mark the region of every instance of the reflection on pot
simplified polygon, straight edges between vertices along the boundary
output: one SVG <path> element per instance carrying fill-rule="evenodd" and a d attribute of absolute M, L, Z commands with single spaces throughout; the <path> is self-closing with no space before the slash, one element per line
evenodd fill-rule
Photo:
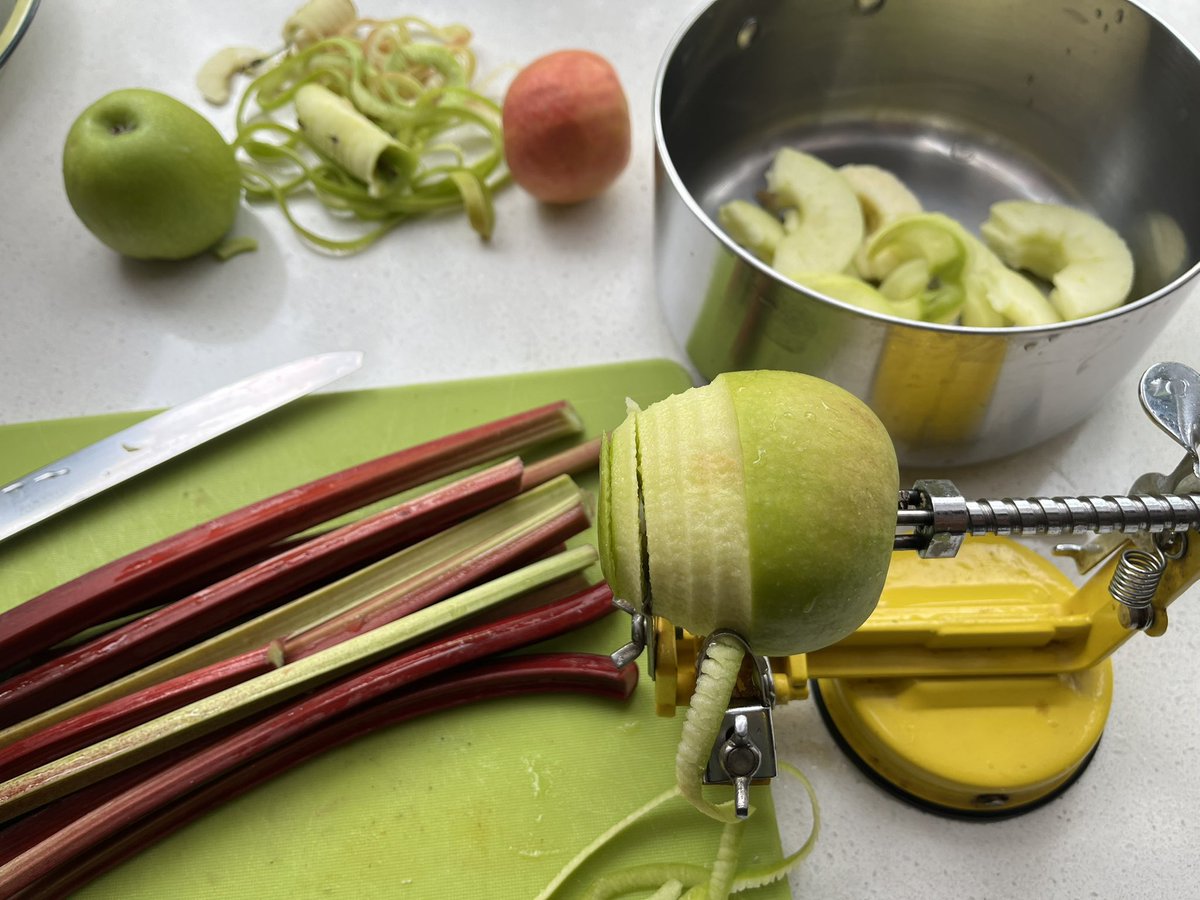
<path fill-rule="evenodd" d="M 970 343 L 947 341 L 944 334 L 897 326 L 887 333 L 874 377 L 868 401 L 897 443 L 933 450 L 943 447 L 953 447 L 971 441 L 982 429 L 1007 352 L 1008 342 L 1002 335 L 984 336 Z M 914 360 L 927 360 L 927 365 L 914 365 Z"/>
<path fill-rule="evenodd" d="M 845 331 L 845 321 L 833 307 L 817 303 L 750 265 L 727 249 L 717 254 L 702 306 L 686 343 L 688 355 L 704 377 L 710 380 L 723 371 L 754 369 L 773 369 L 806 372 L 821 371 L 836 353 Z"/>

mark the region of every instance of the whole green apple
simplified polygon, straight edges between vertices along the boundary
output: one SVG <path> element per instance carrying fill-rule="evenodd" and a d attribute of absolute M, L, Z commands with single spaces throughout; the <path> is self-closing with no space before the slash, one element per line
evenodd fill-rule
<path fill-rule="evenodd" d="M 640 411 L 634 410 L 609 437 L 602 456 L 599 534 L 601 565 L 616 595 L 639 605 L 648 601 L 654 613 L 701 636 L 725 628 L 739 633 L 758 654 L 787 655 L 820 649 L 850 634 L 872 613 L 883 587 L 894 542 L 898 472 L 892 441 L 872 411 L 851 394 L 822 380 L 791 372 L 749 371 L 721 374 L 711 384 L 680 393 Z"/>
<path fill-rule="evenodd" d="M 141 259 L 183 259 L 210 248 L 231 229 L 239 205 L 241 174 L 232 149 L 208 120 L 182 102 L 159 92 L 142 89 L 127 89 L 108 94 L 87 108 L 73 124 L 67 136 L 63 158 L 63 174 L 68 201 L 85 226 L 104 243 L 125 256 Z"/>

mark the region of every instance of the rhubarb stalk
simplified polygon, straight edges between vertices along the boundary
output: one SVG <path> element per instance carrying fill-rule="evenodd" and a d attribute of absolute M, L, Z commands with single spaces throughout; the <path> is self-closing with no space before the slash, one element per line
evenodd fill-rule
<path fill-rule="evenodd" d="M 18 815 L 216 729 L 384 657 L 458 621 L 579 569 L 596 558 L 595 549 L 586 545 L 523 568 L 366 633 L 226 689 L 0 784 L 0 822 L 8 821 Z M 485 627 L 501 635 L 504 631 L 496 624 Z M 490 645 L 488 639 L 475 641 L 480 647 Z"/>
<path fill-rule="evenodd" d="M 77 698 L 59 697 L 60 705 L 19 722 L 0 733 L 0 748 L 22 741 L 54 725 L 144 689 L 303 631 L 347 611 L 359 610 L 360 621 L 343 621 L 357 632 L 443 598 L 491 576 L 507 566 L 524 563 L 588 526 L 579 490 L 567 476 L 561 476 L 346 577 L 340 581 L 281 606 L 205 641 Z M 308 637 L 297 637 L 298 646 L 314 648 L 317 640 L 328 639 L 332 631 L 344 638 L 346 628 L 325 626 Z M 370 602 L 371 623 L 360 620 Z"/>
<path fill-rule="evenodd" d="M 601 443 L 601 438 L 597 438 L 577 444 L 549 457 L 526 465 L 521 481 L 522 489 L 527 490 L 562 474 L 577 474 L 585 472 L 595 472 L 598 465 Z"/>
<path fill-rule="evenodd" d="M 127 612 L 154 606 L 179 597 L 182 585 L 194 585 L 200 575 L 216 571 L 262 547 L 373 502 L 477 464 L 510 455 L 532 445 L 579 433 L 581 422 L 569 404 L 560 402 L 511 416 L 372 460 L 263 499 L 167 538 L 89 572 L 0 614 L 0 660 L 11 667 L 88 627 L 120 617 Z"/>
<path fill-rule="evenodd" d="M 519 493 L 524 465 L 515 458 L 340 528 L 263 561 L 210 586 L 115 629 L 0 684 L 0 726 L 11 725 L 81 693 L 92 690 L 265 607 L 292 597 L 311 585 L 375 560 Z"/>
<path fill-rule="evenodd" d="M 611 610 L 611 591 L 602 583 L 580 595 L 451 636 L 382 663 L 272 713 L 230 737 L 202 749 L 83 814 L 40 843 L 0 867 L 0 893 L 7 896 L 25 888 L 70 860 L 194 789 L 244 765 L 263 754 L 313 732 L 325 720 L 367 704 L 375 698 L 448 668 L 544 639 L 595 621 Z M 219 720 L 221 711 L 188 708 L 120 736 L 122 744 L 143 739 L 155 741 L 189 732 L 176 719 L 211 713 Z M 273 688 L 264 681 L 343 650 L 357 641 L 375 638 L 392 627 L 389 626 L 255 680 L 269 693 Z M 227 702 L 247 702 L 260 710 L 263 703 L 247 698 L 229 696 Z M 242 692 L 251 682 L 216 697 Z M 108 746 L 98 756 L 121 750 Z"/>
<path fill-rule="evenodd" d="M 291 622 L 299 620 L 296 607 L 303 607 L 309 621 L 319 621 L 333 606 L 334 599 L 343 606 L 363 596 L 368 598 L 345 615 L 328 618 L 316 627 L 288 636 L 278 609 L 223 636 L 222 645 L 227 649 L 265 631 L 264 622 L 277 626 L 266 644 L 124 696 L 35 732 L 0 748 L 0 782 L 223 689 L 435 603 L 475 583 L 499 574 L 515 561 L 531 555 L 586 527 L 587 520 L 567 479 L 528 494 L 455 529 L 429 540 L 439 548 L 440 556 L 429 564 L 416 547 L 408 552 L 411 574 L 376 595 L 355 588 L 363 575 L 354 576 L 319 593 L 293 602 Z M 496 522 L 503 523 L 516 508 L 526 517 L 519 525 L 495 532 Z M 563 577 L 580 572 L 592 562 L 589 554 L 566 557 L 559 553 L 558 560 L 577 559 L 576 572 L 563 571 Z M 459 551 L 463 535 L 475 541 Z M 557 495 L 565 498 L 547 506 Z M 543 496 L 547 502 L 532 503 Z"/>
<path fill-rule="evenodd" d="M 608 656 L 580 653 L 556 653 L 504 657 L 448 673 L 444 679 L 423 682 L 428 686 L 394 696 L 388 696 L 343 716 L 240 767 L 150 814 L 93 850 L 83 850 L 32 886 L 23 897 L 34 900 L 65 896 L 216 807 L 313 758 L 370 733 L 426 715 L 485 700 L 545 693 L 581 693 L 618 700 L 628 699 L 636 686 L 638 673 L 636 665 L 617 670 Z M 8 858 L 32 848 L 85 811 L 119 794 L 123 788 L 106 781 L 94 787 L 107 789 L 104 795 L 84 796 L 86 792 L 64 798 L 13 827 L 36 833 Z M 139 767 L 126 774 L 147 777 L 151 772 Z M 9 833 L 12 840 L 26 836 Z"/>

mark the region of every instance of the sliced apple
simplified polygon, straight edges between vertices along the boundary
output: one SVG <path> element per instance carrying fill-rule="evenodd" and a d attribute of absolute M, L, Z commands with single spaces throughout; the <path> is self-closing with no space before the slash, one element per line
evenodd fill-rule
<path fill-rule="evenodd" d="M 884 227 L 868 239 L 858 261 L 865 276 L 889 284 L 889 291 L 896 292 L 901 288 L 888 280 L 894 273 L 898 280 L 902 272 L 906 282 L 905 289 L 915 288 L 915 278 L 923 275 L 929 280 L 917 296 L 923 320 L 942 323 L 955 321 L 960 314 L 966 298 L 965 280 L 969 258 L 969 251 L 965 231 L 949 217 L 936 213 L 922 213 L 903 217 Z M 923 265 L 908 265 L 919 260 Z"/>
<path fill-rule="evenodd" d="M 270 57 L 270 53 L 249 46 L 232 46 L 221 49 L 208 59 L 197 73 L 196 84 L 205 100 L 214 105 L 223 105 L 230 99 L 233 79 L 238 74 L 251 73 L 261 62 Z"/>
<path fill-rule="evenodd" d="M 855 270 L 861 275 L 864 271 L 863 256 L 867 241 L 880 229 L 905 216 L 916 214 L 924 211 L 921 202 L 895 174 L 878 166 L 861 164 L 851 164 L 838 167 L 837 172 L 849 185 L 858 199 L 863 216 L 865 236 L 856 251 L 853 263 Z"/>
<path fill-rule="evenodd" d="M 759 206 L 744 200 L 734 200 L 721 206 L 718 212 L 718 222 L 730 237 L 737 243 L 748 250 L 761 260 L 770 263 L 774 256 L 776 247 L 784 232 L 782 223 L 776 216 Z"/>
<path fill-rule="evenodd" d="M 962 237 L 963 231 L 951 218 L 939 213 L 924 213 L 902 217 L 880 230 L 867 242 L 865 258 L 867 266 L 864 275 L 880 282 L 899 266 L 912 260 L 922 260 L 927 264 L 931 277 L 958 277 L 966 263 L 967 249 Z"/>
<path fill-rule="evenodd" d="M 993 327 L 1008 325 L 1035 326 L 1060 323 L 1063 319 L 1053 305 L 1037 286 L 1020 273 L 1011 269 L 982 242 L 967 233 L 966 238 L 971 257 L 967 274 L 967 297 L 963 312 L 963 325 Z"/>
<path fill-rule="evenodd" d="M 864 220 L 864 227 L 868 235 L 904 216 L 922 212 L 923 208 L 920 201 L 895 174 L 878 166 L 862 164 L 852 164 L 839 167 L 836 171 L 847 182 L 859 201 Z"/>
<path fill-rule="evenodd" d="M 776 155 L 767 175 L 768 190 L 774 205 L 784 213 L 784 234 L 776 246 L 772 266 L 786 277 L 815 271 L 840 272 L 849 266 L 863 238 L 864 228 L 862 211 L 858 200 L 848 183 L 830 166 L 816 157 L 790 148 L 783 148 Z"/>
<path fill-rule="evenodd" d="M 864 403 L 832 384 L 799 373 L 758 371 L 721 374 L 711 384 L 676 395 L 631 416 L 613 433 L 601 483 L 601 506 L 611 518 L 600 561 L 618 596 L 642 562 L 642 535 L 647 556 L 648 589 L 654 613 L 700 635 L 729 628 L 744 637 L 757 654 L 780 655 L 805 652 L 833 643 L 855 630 L 872 612 L 883 585 L 894 539 L 898 477 L 895 453 L 885 429 Z M 618 452 L 618 442 L 631 433 L 636 439 L 636 478 L 630 478 L 629 454 Z M 639 488 L 644 525 L 630 496 Z"/>
<path fill-rule="evenodd" d="M 918 319 L 920 315 L 920 306 L 916 295 L 896 300 L 891 299 L 879 289 L 856 277 L 840 273 L 805 273 L 795 277 L 796 282 L 821 294 L 870 311 L 903 318 Z M 921 282 L 918 292 L 925 287 L 926 279 Z"/>
<path fill-rule="evenodd" d="M 923 258 L 912 258 L 896 266 L 880 281 L 879 292 L 894 302 L 907 301 L 919 297 L 926 289 L 931 279 L 929 263 Z"/>
<path fill-rule="evenodd" d="M 924 213 L 899 218 L 867 240 L 862 258 L 869 271 L 882 280 L 881 292 L 890 295 L 914 289 L 922 276 L 928 281 L 920 295 L 923 318 L 929 321 L 952 321 L 960 315 L 962 324 L 974 327 L 1031 326 L 1061 322 L 1061 317 L 1037 287 L 1019 273 L 1010 269 L 984 244 L 951 218 L 940 213 Z"/>
<path fill-rule="evenodd" d="M 981 231 L 985 242 L 1007 265 L 1030 272 L 1054 284 L 1049 299 L 1064 319 L 1082 318 L 1116 308 L 1126 301 L 1133 284 L 1134 266 L 1132 255 L 1120 235 L 1099 219 L 1081 210 L 1068 206 L 1030 201 L 1005 201 L 993 205 Z"/>

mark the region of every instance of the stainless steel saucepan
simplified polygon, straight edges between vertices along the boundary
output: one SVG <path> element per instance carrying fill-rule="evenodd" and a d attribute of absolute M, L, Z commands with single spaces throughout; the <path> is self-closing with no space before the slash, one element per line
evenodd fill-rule
<path fill-rule="evenodd" d="M 1101 0 L 714 0 L 681 29 L 664 56 L 655 90 L 657 289 L 671 328 L 704 379 L 731 369 L 783 368 L 826 377 L 867 400 L 887 425 L 905 464 L 946 466 L 994 459 L 1039 443 L 1083 419 L 1114 389 L 1182 304 L 1200 265 L 1200 58 L 1159 21 L 1132 3 Z M 930 209 L 948 213 L 974 231 L 995 201 L 1018 198 L 1058 201 L 1090 209 L 1122 234 L 1133 250 L 1137 272 L 1132 302 L 1111 312 L 1053 327 L 982 329 L 924 324 L 871 313 L 815 293 L 779 276 L 728 238 L 716 223 L 717 207 L 733 198 L 753 199 L 775 152 L 787 144 L 835 163 L 878 164 L 898 174 Z"/>

